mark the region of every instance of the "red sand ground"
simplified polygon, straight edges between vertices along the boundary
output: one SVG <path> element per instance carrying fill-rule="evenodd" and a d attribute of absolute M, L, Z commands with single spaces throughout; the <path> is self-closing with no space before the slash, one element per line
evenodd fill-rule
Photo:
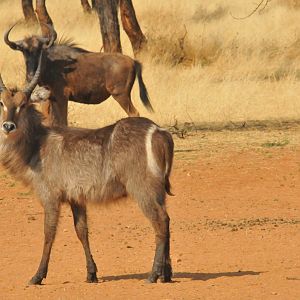
<path fill-rule="evenodd" d="M 84 283 L 86 274 L 84 253 L 74 231 L 69 207 L 63 207 L 57 238 L 54 245 L 47 278 L 42 286 L 27 286 L 27 282 L 35 272 L 41 256 L 43 236 L 43 210 L 29 189 L 14 181 L 4 170 L 0 168 L 0 244 L 0 299 L 182 299 L 300 299 L 300 135 L 300 128 L 292 130 L 263 132 L 258 131 L 197 133 L 182 140 L 176 138 L 176 151 L 172 182 L 175 197 L 169 197 L 167 201 L 171 222 L 171 251 L 174 275 L 174 283 L 149 285 L 143 281 L 151 267 L 154 253 L 154 235 L 149 224 L 133 201 L 129 200 L 124 204 L 104 208 L 98 207 L 89 207 L 90 240 L 94 258 L 98 265 L 100 282 L 96 284 Z"/>

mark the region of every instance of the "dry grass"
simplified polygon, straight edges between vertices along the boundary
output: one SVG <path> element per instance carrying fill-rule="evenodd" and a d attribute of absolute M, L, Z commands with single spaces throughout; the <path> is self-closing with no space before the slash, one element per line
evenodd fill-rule
<path fill-rule="evenodd" d="M 300 45 L 299 0 L 272 0 L 265 9 L 244 20 L 236 20 L 231 15 L 238 17 L 246 16 L 256 7 L 252 1 L 204 0 L 200 2 L 195 0 L 187 1 L 170 1 L 146 0 L 134 2 L 139 21 L 149 41 L 148 47 L 139 58 L 144 64 L 144 76 L 156 113 L 151 115 L 142 106 L 138 96 L 138 86 L 134 87 L 133 100 L 141 114 L 149 117 L 162 124 L 172 124 L 176 119 L 180 122 L 201 122 L 257 120 L 272 119 L 296 119 L 300 117 L 300 102 L 298 98 L 300 94 L 299 78 L 300 74 Z M 59 34 L 74 38 L 81 46 L 93 51 L 99 51 L 101 43 L 97 16 L 83 16 L 79 0 L 53 0 L 48 2 L 48 9 Z M 126 115 L 114 100 L 110 99 L 102 104 L 95 106 L 80 105 L 72 103 L 70 107 L 70 118 L 73 124 L 92 127 L 104 125 Z M 6 82 L 22 84 L 24 76 L 23 58 L 20 53 L 13 52 L 1 41 L 0 46 L 0 67 Z M 3 32 L 8 25 L 22 17 L 19 0 L 1 0 L 0 5 L 0 32 Z M 21 24 L 12 36 L 17 39 L 32 32 L 37 32 L 37 28 L 26 28 Z M 126 35 L 122 32 L 122 42 L 124 53 L 132 55 L 131 47 Z"/>

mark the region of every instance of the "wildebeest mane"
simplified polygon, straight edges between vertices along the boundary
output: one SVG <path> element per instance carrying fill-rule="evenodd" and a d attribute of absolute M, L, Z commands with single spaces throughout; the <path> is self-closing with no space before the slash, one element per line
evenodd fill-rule
<path fill-rule="evenodd" d="M 54 45 L 60 46 L 64 46 L 69 47 L 81 53 L 88 53 L 89 51 L 84 49 L 80 47 L 79 46 L 74 40 L 74 39 L 69 37 L 61 36 L 60 39 L 55 42 Z"/>
<path fill-rule="evenodd" d="M 61 63 L 65 68 L 65 66 L 76 62 L 77 60 L 78 55 L 88 53 L 90 52 L 86 50 L 81 48 L 76 44 L 72 38 L 67 38 L 63 36 L 62 36 L 59 40 L 54 43 L 54 45 L 47 49 L 47 56 L 49 60 L 56 63 L 56 64 L 60 64 Z"/>

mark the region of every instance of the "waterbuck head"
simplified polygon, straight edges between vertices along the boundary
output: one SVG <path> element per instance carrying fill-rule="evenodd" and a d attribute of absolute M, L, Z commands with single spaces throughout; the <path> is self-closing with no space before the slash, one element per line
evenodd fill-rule
<path fill-rule="evenodd" d="M 1 113 L 0 120 L 0 131 L 7 137 L 13 135 L 17 133 L 19 128 L 22 123 L 22 116 L 25 112 L 27 108 L 31 105 L 30 101 L 30 97 L 32 92 L 36 86 L 38 82 L 40 74 L 42 58 L 42 51 L 38 59 L 38 66 L 36 71 L 32 79 L 23 90 L 13 90 L 7 89 L 3 82 L 2 78 L 0 73 L 0 109 Z"/>
<path fill-rule="evenodd" d="M 21 51 L 24 57 L 26 68 L 26 82 L 30 82 L 32 79 L 38 66 L 39 58 L 42 50 L 50 48 L 54 43 L 57 37 L 57 34 L 52 25 L 43 24 L 49 28 L 49 33 L 48 37 L 34 35 L 18 41 L 12 41 L 8 38 L 11 31 L 16 24 L 14 24 L 5 32 L 4 37 L 5 42 L 11 49 Z"/>

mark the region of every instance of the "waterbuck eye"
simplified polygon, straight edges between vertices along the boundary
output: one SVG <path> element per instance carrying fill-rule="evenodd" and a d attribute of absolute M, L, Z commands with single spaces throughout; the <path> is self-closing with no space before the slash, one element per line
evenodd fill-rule
<path fill-rule="evenodd" d="M 3 107 L 4 105 L 2 101 L 0 101 L 0 106 Z"/>

